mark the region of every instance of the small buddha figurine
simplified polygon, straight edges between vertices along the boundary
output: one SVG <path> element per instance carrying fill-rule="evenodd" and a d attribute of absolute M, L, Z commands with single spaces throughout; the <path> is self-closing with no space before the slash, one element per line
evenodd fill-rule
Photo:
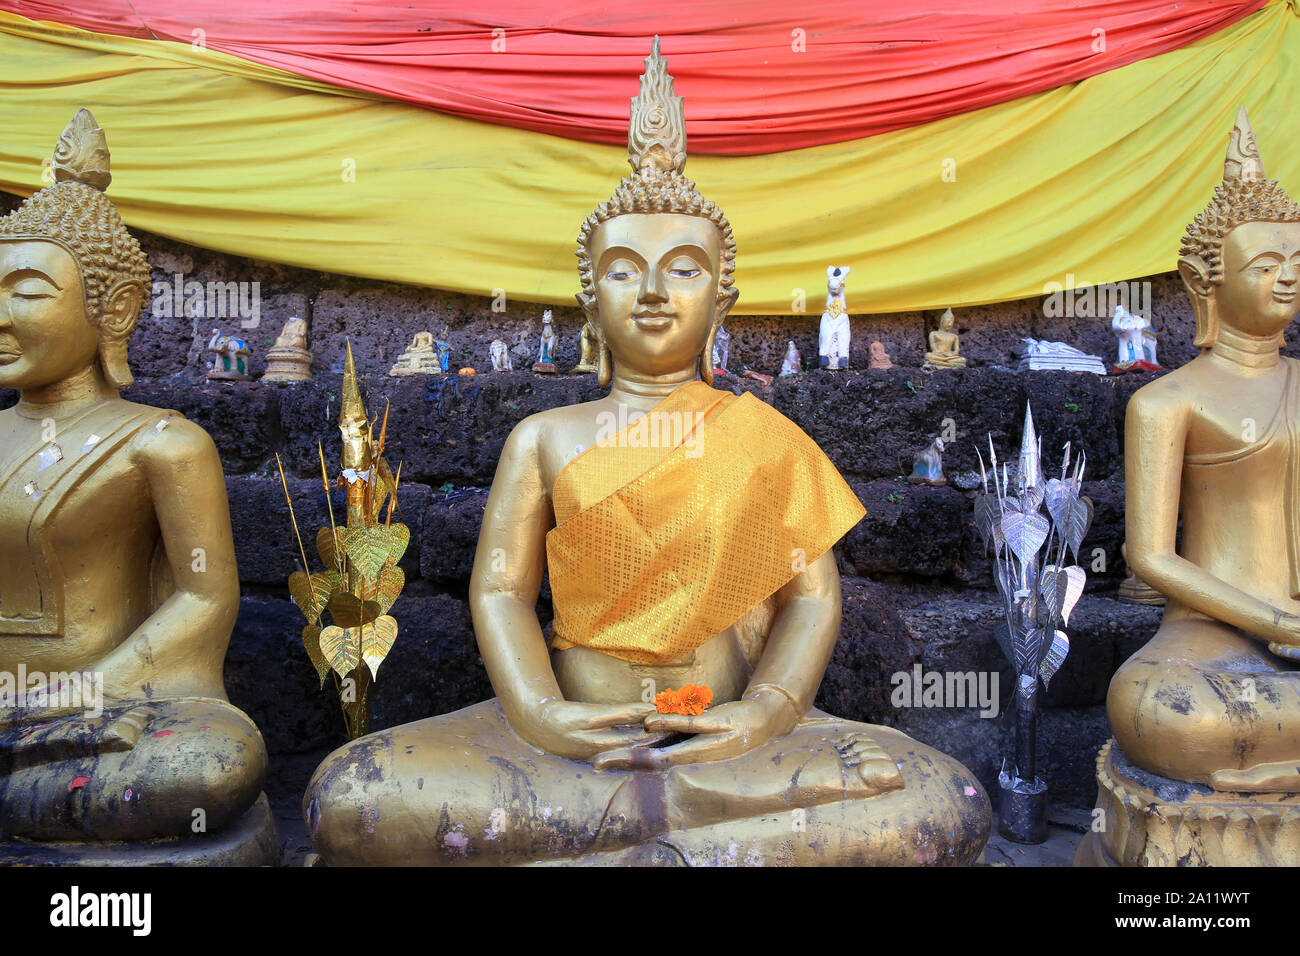
<path fill-rule="evenodd" d="M 889 369 L 893 367 L 892 361 L 886 350 L 884 344 L 878 339 L 872 342 L 869 347 L 869 361 L 868 366 L 869 370 L 882 369 Z"/>
<path fill-rule="evenodd" d="M 552 328 L 552 310 L 545 310 L 543 317 L 543 328 L 540 340 L 538 361 L 533 365 L 532 370 L 537 373 L 554 374 L 557 370 L 554 361 L 554 351 L 558 343 L 558 339 Z"/>
<path fill-rule="evenodd" d="M 827 271 L 827 296 L 826 307 L 821 318 L 819 337 L 819 365 L 823 368 L 834 369 L 847 368 L 850 343 L 850 325 L 845 296 L 845 281 L 852 267 L 828 266 Z"/>
<path fill-rule="evenodd" d="M 290 318 L 285 324 L 275 343 L 266 353 L 267 366 L 261 380 L 276 382 L 298 382 L 311 380 L 311 354 L 307 349 L 307 324 L 300 318 Z"/>
<path fill-rule="evenodd" d="M 792 340 L 788 340 L 787 348 L 780 371 L 780 376 L 790 376 L 798 374 L 802 371 L 801 357 L 797 348 Z"/>
<path fill-rule="evenodd" d="M 226 335 L 214 328 L 207 349 L 214 357 L 211 365 L 206 374 L 206 379 L 220 381 L 252 381 L 248 365 L 252 350 L 246 341 L 233 336 Z"/>
<path fill-rule="evenodd" d="M 107 140 L 89 112 L 81 109 L 62 133 L 53 161 L 54 181 L 0 221 L 0 386 L 19 390 L 18 405 L 0 412 L 0 692 L 13 677 L 46 690 L 0 700 L 0 864 L 67 862 L 263 865 L 277 857 L 273 822 L 262 789 L 267 753 L 256 725 L 227 701 L 221 669 L 241 598 L 224 479 L 218 452 L 206 432 L 175 412 L 124 401 L 118 391 L 132 382 L 127 349 L 151 283 L 148 262 L 105 194 L 111 179 Z"/>
<path fill-rule="evenodd" d="M 753 396 L 713 388 L 711 353 L 717 331 L 734 302 L 735 243 L 728 220 L 682 173 L 686 157 L 683 112 L 655 42 L 634 108 L 628 146 L 633 173 L 586 219 L 579 236 L 580 303 L 599 339 L 598 382 L 611 392 L 594 402 L 545 410 L 521 421 L 505 444 L 488 500 L 469 591 L 475 632 L 497 699 L 353 741 L 326 759 L 310 781 L 303 807 L 311 839 L 328 864 L 532 863 L 734 865 L 963 863 L 977 855 L 989 830 L 990 806 L 977 781 L 956 762 L 892 729 L 839 720 L 811 708 L 840 627 L 841 591 L 832 546 L 865 512 L 827 458 L 796 425 Z M 556 613 L 549 641 L 534 610 L 544 571 L 549 574 Z"/>
<path fill-rule="evenodd" d="M 714 375 L 731 375 L 728 369 L 729 355 L 729 345 L 731 337 L 724 327 L 719 326 L 714 341 L 712 354 L 713 370 Z"/>
<path fill-rule="evenodd" d="M 1266 178 L 1256 140 L 1243 108 L 1230 135 L 1223 180 L 1184 236 L 1177 265 L 1195 313 L 1197 358 L 1137 390 L 1127 406 L 1125 434 L 1126 556 L 1137 576 L 1168 598 L 1161 625 L 1150 641 L 1118 669 L 1110 684 L 1106 706 L 1115 738 L 1098 758 L 1099 802 L 1112 823 L 1080 847 L 1078 861 L 1157 865 L 1298 862 L 1300 834 L 1292 808 L 1300 788 L 1300 464 L 1300 362 L 1279 355 L 1283 332 L 1300 311 L 1300 209 L 1277 182 Z M 1181 512 L 1181 550 L 1176 550 Z"/>
<path fill-rule="evenodd" d="M 928 338 L 930 350 L 926 352 L 923 368 L 929 369 L 950 368 L 962 368 L 966 366 L 966 359 L 959 354 L 960 347 L 959 334 L 954 330 L 955 322 L 952 309 L 948 307 L 941 317 L 938 329 L 931 332 Z"/>
<path fill-rule="evenodd" d="M 594 331 L 589 324 L 584 324 L 579 339 L 579 363 L 571 370 L 576 373 L 585 373 L 597 371 L 596 358 L 597 339 Z"/>
<path fill-rule="evenodd" d="M 943 472 L 941 454 L 945 447 L 941 437 L 937 436 L 929 446 L 915 459 L 912 473 L 908 478 L 912 483 L 925 484 L 931 486 L 946 486 L 947 482 Z"/>
<path fill-rule="evenodd" d="M 1118 589 L 1118 600 L 1124 603 L 1137 604 L 1151 606 L 1163 606 L 1167 603 L 1165 596 L 1148 585 L 1139 578 L 1128 563 L 1126 545 L 1121 545 L 1121 554 L 1127 568 L 1128 574 Z"/>
<path fill-rule="evenodd" d="M 493 371 L 513 371 L 513 366 L 508 347 L 502 339 L 495 339 L 490 346 L 490 355 Z"/>
<path fill-rule="evenodd" d="M 432 333 L 424 330 L 415 334 L 412 342 L 390 369 L 389 375 L 399 377 L 418 375 L 428 375 L 441 374 L 443 370 L 441 359 Z"/>

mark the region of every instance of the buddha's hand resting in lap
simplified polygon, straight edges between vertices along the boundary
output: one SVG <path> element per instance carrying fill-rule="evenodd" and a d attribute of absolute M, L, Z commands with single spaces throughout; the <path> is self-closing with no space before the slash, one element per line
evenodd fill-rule
<path fill-rule="evenodd" d="M 1268 646 L 1269 651 L 1275 655 L 1287 660 L 1300 661 L 1300 617 L 1274 608 L 1274 626 Z"/>
<path fill-rule="evenodd" d="M 513 729 L 528 742 L 552 754 L 574 760 L 590 761 L 599 754 L 614 748 L 649 744 L 666 737 L 665 733 L 654 734 L 647 731 L 642 722 L 649 715 L 658 713 L 654 704 L 638 703 L 614 705 L 586 703 L 553 699 L 539 702 L 528 710 L 521 722 L 512 722 Z"/>
<path fill-rule="evenodd" d="M 644 719 L 644 728 L 659 735 L 676 734 L 693 734 L 690 740 L 659 749 L 643 745 L 624 745 L 601 754 L 592 761 L 596 770 L 664 770 L 674 766 L 722 760 L 737 756 L 791 732 L 798 723 L 800 716 L 785 696 L 777 692 L 765 690 L 752 697 L 715 706 L 699 716 L 656 713 Z"/>

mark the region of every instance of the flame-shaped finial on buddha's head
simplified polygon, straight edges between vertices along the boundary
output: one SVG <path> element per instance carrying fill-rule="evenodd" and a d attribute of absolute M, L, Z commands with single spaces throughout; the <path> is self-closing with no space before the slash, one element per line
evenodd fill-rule
<path fill-rule="evenodd" d="M 714 203 L 704 198 L 683 172 L 687 157 L 683 98 L 674 94 L 672 77 L 659 50 L 659 38 L 655 36 L 637 97 L 632 97 L 628 144 L 628 160 L 634 172 L 621 180 L 613 196 L 586 218 L 579 234 L 577 253 L 582 291 L 577 298 L 599 338 L 601 333 L 593 321 L 596 288 L 591 245 L 594 232 L 600 224 L 621 215 L 636 214 L 675 214 L 699 217 L 711 221 L 718 229 L 720 254 L 714 326 L 702 355 L 710 356 L 715 334 L 739 294 L 733 284 L 736 248 L 730 222 Z M 597 380 L 602 386 L 609 383 L 611 375 L 609 362 L 602 346 Z M 701 361 L 701 378 L 712 383 L 712 363 Z"/>
<path fill-rule="evenodd" d="M 673 81 L 659 49 L 659 36 L 654 37 L 651 55 L 645 59 L 646 69 L 640 80 L 640 92 L 632 99 L 628 139 L 629 165 L 646 179 L 668 171 L 682 172 L 686 162 L 686 137 L 683 98 L 674 94 Z"/>
<path fill-rule="evenodd" d="M 1245 109 L 1241 107 L 1230 133 L 1222 183 L 1217 187 L 1207 207 L 1189 224 L 1180 249 L 1179 268 L 1192 299 L 1196 318 L 1196 336 L 1193 344 L 1202 348 L 1212 346 L 1217 336 L 1218 320 L 1208 300 L 1210 287 L 1221 285 L 1224 280 L 1222 251 L 1225 237 L 1238 226 L 1253 222 L 1300 223 L 1300 208 L 1277 181 L 1266 178 L 1259 149 Z"/>
<path fill-rule="evenodd" d="M 24 201 L 14 212 L 0 219 L 0 241 L 44 240 L 59 244 L 77 261 L 82 279 L 88 320 L 98 327 L 100 338 L 99 363 L 107 383 L 121 389 L 133 382 L 127 359 L 127 344 L 139 318 L 150 287 L 150 267 L 137 241 L 126 229 L 118 213 L 104 192 L 111 181 L 110 156 L 104 133 L 88 110 L 79 110 L 60 135 L 52 163 L 55 182 Z"/>

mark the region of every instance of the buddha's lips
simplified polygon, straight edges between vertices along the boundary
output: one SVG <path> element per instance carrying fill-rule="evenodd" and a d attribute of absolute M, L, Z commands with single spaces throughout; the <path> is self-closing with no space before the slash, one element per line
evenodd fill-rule
<path fill-rule="evenodd" d="M 663 313 L 655 312 L 653 313 L 633 314 L 632 319 L 639 328 L 653 330 L 666 329 L 672 322 L 675 317 L 673 313 Z"/>

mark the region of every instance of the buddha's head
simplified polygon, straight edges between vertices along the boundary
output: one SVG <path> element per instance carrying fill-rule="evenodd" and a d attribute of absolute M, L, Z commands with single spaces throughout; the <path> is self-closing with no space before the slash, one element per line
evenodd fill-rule
<path fill-rule="evenodd" d="M 53 162 L 54 184 L 36 193 L 0 222 L 0 385 L 21 390 L 46 387 L 76 376 L 97 364 L 106 383 L 116 389 L 132 383 L 126 350 L 149 289 L 150 269 L 138 242 L 130 234 L 104 193 L 111 180 L 106 139 L 89 112 L 83 109 L 75 115 L 59 139 Z"/>
<path fill-rule="evenodd" d="M 1240 109 L 1230 137 L 1223 182 L 1217 187 L 1206 209 L 1189 225 L 1180 250 L 1179 270 L 1192 302 L 1196 320 L 1195 346 L 1213 347 L 1222 324 L 1254 337 L 1280 336 L 1300 310 L 1297 294 L 1300 268 L 1300 208 L 1276 181 L 1265 179 L 1260 154 L 1244 108 Z"/>
<path fill-rule="evenodd" d="M 686 147 L 682 98 L 675 96 L 656 36 L 638 96 L 632 99 L 628 157 L 634 173 L 622 180 L 610 200 L 603 203 L 583 222 L 577 253 L 583 290 L 577 297 L 599 342 L 598 383 L 609 384 L 615 364 L 647 376 L 677 372 L 694 365 L 704 381 L 711 384 L 713 339 L 739 295 L 733 284 L 735 246 L 730 224 L 717 206 L 702 197 L 693 183 L 683 175 Z"/>
<path fill-rule="evenodd" d="M 951 308 L 947 308 L 940 318 L 939 325 L 939 329 L 944 332 L 952 332 L 955 324 L 955 319 Z"/>

